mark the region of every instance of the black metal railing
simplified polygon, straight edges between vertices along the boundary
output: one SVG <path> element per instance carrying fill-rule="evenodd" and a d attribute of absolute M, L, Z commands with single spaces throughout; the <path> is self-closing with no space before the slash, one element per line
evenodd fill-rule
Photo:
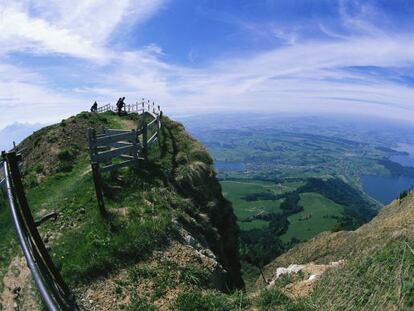
<path fill-rule="evenodd" d="M 13 223 L 17 234 L 18 240 L 34 280 L 44 303 L 49 310 L 79 310 L 74 297 L 53 262 L 44 244 L 38 231 L 25 194 L 19 168 L 19 155 L 14 152 L 2 153 L 3 159 L 4 183 L 3 187 L 10 211 Z"/>

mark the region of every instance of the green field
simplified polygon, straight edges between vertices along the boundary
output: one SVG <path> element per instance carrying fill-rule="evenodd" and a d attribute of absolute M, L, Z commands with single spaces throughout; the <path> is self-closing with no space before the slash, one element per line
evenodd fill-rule
<path fill-rule="evenodd" d="M 293 238 L 304 241 L 309 239 L 321 232 L 331 230 L 337 225 L 337 219 L 333 217 L 339 217 L 343 214 L 344 207 L 328 199 L 317 193 L 301 193 L 299 204 L 304 207 L 304 211 L 295 214 L 288 217 L 289 223 L 289 228 L 287 232 L 280 237 L 283 242 L 288 242 Z"/>
<path fill-rule="evenodd" d="M 240 220 L 244 220 L 248 217 L 254 216 L 265 213 L 277 213 L 281 211 L 279 207 L 281 202 L 280 200 L 264 200 L 248 201 L 242 198 L 250 194 L 263 193 L 271 193 L 276 195 L 295 190 L 298 184 L 299 183 L 290 183 L 278 184 L 271 182 L 252 180 L 232 180 L 230 181 L 221 181 L 224 196 L 232 202 L 235 213 L 239 221 L 239 224 L 242 230 L 247 230 L 257 228 L 262 228 L 268 226 L 268 221 L 260 220 L 254 220 L 250 222 L 240 222 Z"/>
<path fill-rule="evenodd" d="M 272 214 L 281 213 L 280 205 L 283 199 L 275 200 L 259 200 L 249 201 L 244 198 L 248 195 L 253 195 L 259 193 L 270 193 L 278 195 L 294 191 L 304 183 L 298 182 L 292 182 L 278 183 L 254 180 L 226 180 L 221 182 L 224 196 L 232 202 L 235 213 L 238 219 L 241 230 L 262 229 L 267 227 L 270 221 L 257 219 L 246 221 L 248 217 L 252 217 L 265 214 Z M 299 205 L 303 206 L 303 211 L 288 217 L 289 223 L 288 231 L 281 236 L 282 242 L 289 242 L 293 237 L 301 241 L 309 239 L 321 232 L 333 230 L 337 223 L 337 218 L 341 216 L 344 210 L 342 206 L 317 193 L 301 193 L 300 198 Z"/>

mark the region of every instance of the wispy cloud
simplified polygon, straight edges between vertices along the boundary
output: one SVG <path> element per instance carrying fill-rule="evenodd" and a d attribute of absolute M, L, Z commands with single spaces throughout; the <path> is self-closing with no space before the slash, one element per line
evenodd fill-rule
<path fill-rule="evenodd" d="M 121 0 L 110 2 L 102 0 L 94 0 L 86 1 L 80 0 L 66 1 L 46 0 L 39 2 L 32 1 L 14 2 L 2 0 L 0 4 L 0 52 L 24 51 L 29 50 L 35 53 L 57 53 L 77 57 L 101 61 L 110 59 L 113 55 L 111 50 L 105 47 L 107 42 L 113 34 L 121 28 L 139 22 L 143 22 L 157 10 L 165 2 L 161 0 Z"/>
<path fill-rule="evenodd" d="M 337 2 L 339 23 L 335 25 L 316 19 L 308 26 L 321 31 L 313 37 L 305 36 L 304 27 L 280 24 L 276 22 L 250 23 L 235 18 L 241 30 L 251 34 L 260 32 L 286 42 L 265 50 L 237 53 L 218 57 L 199 67 L 179 65 L 166 61 L 168 53 L 155 43 L 134 49 L 121 49 L 118 44 L 111 44 L 123 38 L 122 33 L 129 30 L 132 25 L 142 24 L 165 5 L 165 1 L 130 1 L 122 0 L 109 4 L 99 0 L 63 2 L 48 0 L 38 4 L 26 1 L 18 5 L 1 2 L 0 43 L 0 77 L 0 98 L 14 98 L 10 101 L 0 100 L 0 108 L 8 111 L 8 115 L 0 114 L 0 127 L 16 120 L 29 121 L 33 119 L 33 111 L 48 111 L 47 114 L 36 114 L 35 120 L 44 123 L 85 108 L 94 98 L 104 102 L 123 95 L 130 100 L 137 100 L 142 97 L 152 98 L 165 106 L 169 113 L 195 113 L 227 110 L 351 112 L 408 119 L 414 117 L 414 91 L 410 83 L 404 83 L 405 76 L 397 73 L 414 67 L 414 37 L 410 32 L 396 31 L 390 26 L 380 26 L 390 24 L 387 14 L 371 4 L 354 0 Z M 9 56 L 16 52 L 66 55 L 71 61 L 57 66 L 56 72 L 70 72 L 70 68 L 76 69 L 75 85 L 55 87 L 52 82 L 54 77 L 32 68 L 24 69 L 19 65 L 11 65 Z M 383 70 L 380 75 L 370 73 L 370 68 L 394 68 L 402 70 Z"/>

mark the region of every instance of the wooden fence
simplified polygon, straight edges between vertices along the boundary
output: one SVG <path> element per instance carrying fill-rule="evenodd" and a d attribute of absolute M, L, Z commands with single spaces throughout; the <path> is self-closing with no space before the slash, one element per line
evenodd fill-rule
<path fill-rule="evenodd" d="M 130 111 L 139 111 L 137 128 L 133 130 L 111 129 L 104 128 L 98 134 L 95 129 L 88 129 L 87 136 L 91 166 L 98 204 L 101 214 L 106 217 L 106 213 L 103 196 L 103 192 L 102 173 L 113 172 L 124 167 L 133 167 L 137 168 L 143 163 L 147 156 L 148 148 L 158 140 L 159 131 L 161 127 L 161 121 L 162 113 L 158 105 L 158 109 L 150 105 L 139 104 L 126 108 Z M 146 116 L 152 117 L 151 121 L 147 123 Z M 110 111 L 103 106 L 102 112 Z"/>
<path fill-rule="evenodd" d="M 14 143 L 14 148 L 7 153 L 2 153 L 3 161 L 0 162 L 0 187 L 8 203 L 12 219 L 21 248 L 43 301 L 49 310 L 79 310 L 75 297 L 67 286 L 53 262 L 45 246 L 37 229 L 37 225 L 31 213 L 25 193 L 20 172 L 21 154 L 22 150 L 18 151 Z M 140 161 L 146 158 L 148 147 L 156 142 L 161 124 L 162 113 L 158 105 L 158 110 L 152 105 L 143 102 L 135 105 L 126 105 L 123 110 L 127 113 L 134 112 L 141 116 L 140 126 L 131 131 L 115 129 L 104 129 L 98 134 L 92 129 L 88 130 L 89 153 L 99 206 L 102 213 L 106 215 L 104 205 L 101 178 L 101 173 L 114 171 L 122 167 L 131 166 L 139 167 Z M 113 107 L 109 104 L 98 108 L 99 113 L 115 111 Z M 146 115 L 154 117 L 150 122 L 146 122 Z M 115 158 L 120 161 L 114 163 Z"/>
<path fill-rule="evenodd" d="M 159 114 L 161 113 L 160 108 L 160 106 L 155 106 L 154 102 L 150 103 L 150 101 L 145 102 L 144 99 L 143 101 L 139 103 L 137 102 L 133 104 L 125 104 L 122 110 L 125 113 L 134 113 L 141 114 L 145 112 L 149 113 L 150 112 L 154 114 Z M 118 108 L 114 105 L 108 104 L 105 105 L 97 108 L 97 112 L 100 113 L 108 112 L 110 111 L 116 113 L 118 112 Z"/>

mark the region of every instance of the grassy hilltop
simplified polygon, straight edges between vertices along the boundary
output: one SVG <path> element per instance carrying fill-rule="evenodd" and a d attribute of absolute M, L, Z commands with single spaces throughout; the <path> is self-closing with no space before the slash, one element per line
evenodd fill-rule
<path fill-rule="evenodd" d="M 85 302 L 84 307 L 106 306 L 108 298 L 100 297 L 98 293 L 103 290 L 118 302 L 112 307 L 133 309 L 144 305 L 149 308 L 166 308 L 175 303 L 179 305 L 183 295 L 190 291 L 196 296 L 209 291 L 227 291 L 243 287 L 238 256 L 238 229 L 231 205 L 221 194 L 221 187 L 216 179 L 210 156 L 201 145 L 187 134 L 182 125 L 163 117 L 159 143 L 150 148 L 148 159 L 137 171 L 127 168 L 123 169 L 115 176 L 105 176 L 106 207 L 109 213 L 110 226 L 99 216 L 87 152 L 86 131 L 89 126 L 99 130 L 101 126 L 130 129 L 137 126 L 136 115 L 120 117 L 108 113 L 99 115 L 87 113 L 82 113 L 58 124 L 47 127 L 36 132 L 21 143 L 20 147 L 26 148 L 23 172 L 29 202 L 36 219 L 52 211 L 59 213 L 56 221 L 50 220 L 40 226 L 39 230 L 64 278 Z M 3 201 L 1 206 L 0 265 L 0 279 L 10 270 L 10 262 L 18 253 L 18 247 L 7 210 Z"/>

